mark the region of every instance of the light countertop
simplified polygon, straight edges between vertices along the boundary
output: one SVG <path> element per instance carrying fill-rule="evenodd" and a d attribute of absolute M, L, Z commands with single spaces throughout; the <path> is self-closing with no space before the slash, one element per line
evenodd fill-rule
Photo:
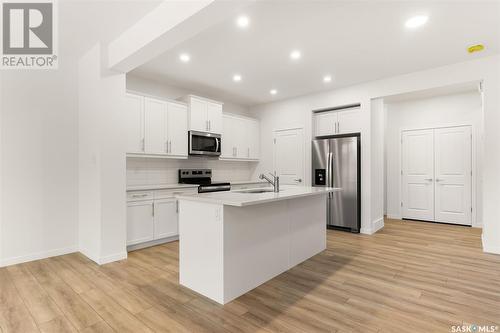
<path fill-rule="evenodd" d="M 218 204 L 241 207 L 283 200 L 287 200 L 302 197 L 316 195 L 325 195 L 329 192 L 341 191 L 340 188 L 307 187 L 283 186 L 279 193 L 270 192 L 256 193 L 245 193 L 246 191 L 253 190 L 261 190 L 264 188 L 259 188 L 243 190 L 194 194 L 176 195 L 177 199 L 181 200 L 196 201 L 200 202 Z"/>
<path fill-rule="evenodd" d="M 196 188 L 199 186 L 195 184 L 182 184 L 176 183 L 178 184 L 169 184 L 147 185 L 141 185 L 127 186 L 126 191 L 143 191 L 162 190 L 175 189 L 192 188 Z M 230 181 L 231 185 L 236 185 L 257 184 L 262 184 L 267 182 L 260 180 L 249 180 L 245 181 Z M 215 182 L 225 182 L 223 181 L 214 181 Z"/>

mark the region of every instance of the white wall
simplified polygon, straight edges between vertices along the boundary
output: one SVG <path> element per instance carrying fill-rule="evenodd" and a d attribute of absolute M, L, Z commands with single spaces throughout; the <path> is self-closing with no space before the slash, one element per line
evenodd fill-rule
<path fill-rule="evenodd" d="M 1 167 L 1 217 L 2 227 L 1 238 L 0 265 L 7 265 L 75 251 L 77 246 L 77 205 L 78 201 L 77 184 L 78 162 L 77 155 L 77 87 L 76 61 L 69 57 L 60 57 L 59 70 L 45 71 L 29 71 L 21 70 L 3 71 L 1 93 Z"/>
<path fill-rule="evenodd" d="M 253 107 L 250 111 L 262 120 L 261 133 L 262 160 L 256 169 L 256 173 L 272 169 L 272 129 L 293 126 L 304 126 L 305 130 L 306 160 L 306 174 L 310 174 L 311 120 L 311 110 L 360 102 L 363 116 L 362 125 L 362 186 L 363 190 L 362 201 L 362 227 L 371 228 L 371 185 L 370 172 L 371 164 L 370 155 L 371 107 L 370 103 L 371 99 L 469 82 L 484 80 L 484 117 L 485 121 L 484 156 L 488 156 L 484 163 L 483 178 L 489 180 L 483 187 L 483 244 L 486 251 L 500 253 L 500 209 L 498 202 L 500 195 L 500 154 L 497 153 L 500 136 L 499 126 L 500 122 L 499 84 L 500 70 L 500 56 L 493 56 L 399 76 L 322 93 L 304 96 L 259 106 Z"/>
<path fill-rule="evenodd" d="M 223 108 L 223 112 L 249 116 L 249 112 L 247 107 L 229 102 L 225 101 L 224 96 L 201 94 L 191 90 L 177 87 L 160 82 L 128 74 L 126 75 L 126 84 L 127 90 L 143 93 L 149 95 L 172 99 L 177 99 L 190 94 L 197 95 L 222 102 L 224 103 Z"/>
<path fill-rule="evenodd" d="M 126 258 L 126 210 L 125 206 L 126 196 L 126 173 L 124 133 L 120 115 L 125 104 L 125 75 L 108 72 L 101 67 L 102 57 L 100 45 L 96 45 L 79 60 L 79 132 L 79 163 L 80 167 L 79 186 L 79 212 L 80 222 L 79 245 L 80 251 L 99 264 Z"/>
<path fill-rule="evenodd" d="M 372 233 L 377 231 L 384 226 L 384 176 L 384 153 L 385 119 L 383 98 L 373 99 L 371 103 L 371 151 L 370 155 L 371 161 L 371 183 L 370 187 L 371 191 L 371 212 L 370 216 L 371 220 L 371 229 L 366 231 L 366 233 Z"/>
<path fill-rule="evenodd" d="M 482 162 L 481 149 L 483 145 L 482 138 L 482 109 L 479 91 L 472 91 L 467 93 L 463 93 L 391 103 L 387 103 L 387 131 L 386 135 L 387 155 L 387 216 L 394 218 L 401 218 L 401 179 L 400 175 L 401 147 L 400 140 L 402 129 L 415 129 L 432 128 L 459 125 L 471 125 L 473 137 L 473 200 L 473 226 L 481 226 L 482 216 Z"/>

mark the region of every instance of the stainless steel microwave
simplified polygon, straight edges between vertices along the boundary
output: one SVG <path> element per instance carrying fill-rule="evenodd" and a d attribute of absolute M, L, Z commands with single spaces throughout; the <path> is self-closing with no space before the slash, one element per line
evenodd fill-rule
<path fill-rule="evenodd" d="M 221 135 L 212 133 L 193 131 L 189 131 L 189 155 L 196 155 L 217 156 L 221 156 Z"/>

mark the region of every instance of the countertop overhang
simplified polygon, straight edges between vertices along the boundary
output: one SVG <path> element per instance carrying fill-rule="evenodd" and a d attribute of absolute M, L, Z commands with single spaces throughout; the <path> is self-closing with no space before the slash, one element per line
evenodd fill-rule
<path fill-rule="evenodd" d="M 220 192 L 216 192 L 196 194 L 177 195 L 176 198 L 180 200 L 184 200 L 215 204 L 241 207 L 260 204 L 309 196 L 318 195 L 325 195 L 330 192 L 337 192 L 342 190 L 341 188 L 319 187 L 307 187 L 283 186 L 279 193 L 272 192 L 256 193 L 244 193 L 249 190 L 243 190 Z"/>

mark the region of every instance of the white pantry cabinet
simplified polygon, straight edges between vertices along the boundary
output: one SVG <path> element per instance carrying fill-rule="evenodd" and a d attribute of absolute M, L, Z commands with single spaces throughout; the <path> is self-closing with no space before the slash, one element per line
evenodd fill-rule
<path fill-rule="evenodd" d="M 260 125 L 258 120 L 225 113 L 223 116 L 222 147 L 221 159 L 252 160 L 258 160 L 260 156 Z"/>
<path fill-rule="evenodd" d="M 340 110 L 320 112 L 314 114 L 315 136 L 323 136 L 344 134 L 357 133 L 361 132 L 361 112 L 359 107 Z"/>
<path fill-rule="evenodd" d="M 187 140 L 188 136 L 187 118 L 188 114 L 186 105 L 175 101 L 169 101 L 151 97 L 147 97 L 136 94 L 127 93 L 127 103 L 124 115 L 127 133 L 126 138 L 127 144 L 126 149 L 127 154 L 140 155 L 149 155 L 170 157 L 177 158 L 187 158 L 188 154 L 188 144 Z"/>
<path fill-rule="evenodd" d="M 205 98 L 192 95 L 188 95 L 181 99 L 188 104 L 188 125 L 190 130 L 203 132 L 207 132 L 219 134 L 222 133 L 222 119 L 223 103 L 210 100 Z"/>

